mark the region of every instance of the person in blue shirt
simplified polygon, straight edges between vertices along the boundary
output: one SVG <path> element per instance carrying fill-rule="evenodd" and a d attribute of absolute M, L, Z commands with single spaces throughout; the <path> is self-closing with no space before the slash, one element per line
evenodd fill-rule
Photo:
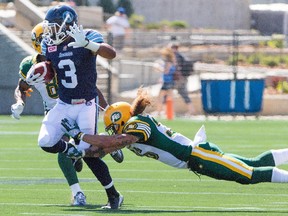
<path fill-rule="evenodd" d="M 172 49 L 170 47 L 166 47 L 161 50 L 161 60 L 157 65 L 155 68 L 158 71 L 162 73 L 162 84 L 158 97 L 157 111 L 159 116 L 160 116 L 162 111 L 163 111 L 163 106 L 166 102 L 167 97 L 173 98 L 174 79 L 174 75 L 176 71 L 176 59 Z"/>
<path fill-rule="evenodd" d="M 97 79 L 96 62 L 97 54 L 108 59 L 112 59 L 116 57 L 115 49 L 106 43 L 104 43 L 103 36 L 97 31 L 90 29 L 84 30 L 82 25 L 78 25 L 78 16 L 76 12 L 72 7 L 65 5 L 59 5 L 49 9 L 46 14 L 43 23 L 44 30 L 42 44 L 41 42 L 42 53 L 55 69 L 58 83 L 58 91 L 59 97 L 56 104 L 44 118 L 41 127 L 38 138 L 38 145 L 45 151 L 51 153 L 63 152 L 68 154 L 76 151 L 78 149 L 89 149 L 91 145 L 81 140 L 77 147 L 71 143 L 60 140 L 64 133 L 61 131 L 61 119 L 66 117 L 75 120 L 81 129 L 91 135 L 97 133 L 96 123 L 98 118 L 96 107 L 98 98 L 96 84 Z M 116 189 L 109 171 L 108 167 L 102 159 L 98 158 L 84 158 L 85 162 L 105 189 L 108 197 L 108 203 L 101 208 L 112 209 L 118 209 L 121 205 L 124 198 Z M 29 77 L 28 83 L 39 82 L 43 81 L 43 77 Z"/>

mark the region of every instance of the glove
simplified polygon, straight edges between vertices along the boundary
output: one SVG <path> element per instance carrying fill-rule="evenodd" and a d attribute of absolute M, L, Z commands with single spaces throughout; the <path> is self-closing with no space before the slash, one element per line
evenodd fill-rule
<path fill-rule="evenodd" d="M 24 103 L 20 102 L 18 102 L 12 105 L 11 106 L 12 117 L 18 120 L 20 119 L 20 115 L 23 111 L 24 107 Z"/>
<path fill-rule="evenodd" d="M 44 79 L 45 73 L 41 74 L 40 73 L 34 74 L 34 64 L 29 70 L 27 74 L 26 79 L 25 81 L 30 85 L 36 85 L 34 84 L 44 83 L 45 81 Z"/>
<path fill-rule="evenodd" d="M 67 143 L 67 145 L 65 151 L 62 152 L 64 153 L 68 156 L 67 157 L 77 160 L 85 156 L 85 151 L 83 150 L 78 150 L 76 146 L 70 143 Z"/>
<path fill-rule="evenodd" d="M 194 137 L 194 139 L 192 143 L 192 146 L 195 146 L 201 142 L 202 142 L 206 141 L 207 137 L 206 134 L 205 127 L 203 124 L 201 127 L 197 132 Z"/>
<path fill-rule="evenodd" d="M 89 44 L 89 40 L 86 37 L 84 32 L 83 31 L 83 26 L 81 25 L 80 24 L 79 28 L 75 22 L 72 28 L 72 26 L 68 27 L 70 28 L 70 32 L 69 30 L 65 32 L 69 35 L 69 36 L 75 39 L 75 42 L 71 42 L 68 44 L 68 48 L 69 47 L 73 46 L 73 48 L 81 47 L 85 47 Z"/>
<path fill-rule="evenodd" d="M 72 121 L 67 119 L 68 118 L 63 118 L 61 122 L 62 128 L 61 128 L 63 132 L 69 134 L 69 136 L 74 137 L 72 138 L 76 141 L 74 142 L 79 142 L 81 137 L 84 134 L 80 131 L 79 127 L 76 122 L 73 123 Z"/>
<path fill-rule="evenodd" d="M 34 89 L 30 88 L 25 91 L 25 95 L 28 97 L 31 97 L 31 94 L 29 94 L 33 92 L 33 90 Z"/>

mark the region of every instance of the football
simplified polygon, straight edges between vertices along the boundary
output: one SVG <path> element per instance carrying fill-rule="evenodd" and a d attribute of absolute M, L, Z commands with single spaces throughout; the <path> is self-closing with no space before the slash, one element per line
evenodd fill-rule
<path fill-rule="evenodd" d="M 44 61 L 45 62 L 40 62 L 34 65 L 34 70 L 33 75 L 35 75 L 40 74 L 44 79 L 45 83 L 48 83 L 54 78 L 55 74 L 54 70 L 50 62 Z"/>

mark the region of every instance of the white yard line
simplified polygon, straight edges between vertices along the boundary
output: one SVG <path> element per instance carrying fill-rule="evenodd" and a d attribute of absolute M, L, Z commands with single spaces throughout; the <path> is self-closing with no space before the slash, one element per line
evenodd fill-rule
<path fill-rule="evenodd" d="M 258 194 L 252 193 L 237 193 L 225 192 L 227 193 L 221 192 L 187 192 L 167 191 L 153 191 L 145 190 L 141 191 L 137 190 L 121 190 L 122 193 L 126 193 L 147 194 L 161 194 L 172 195 L 170 194 L 177 195 L 212 195 L 231 196 L 261 196 L 280 197 L 278 196 L 284 197 L 288 197 L 288 194 L 285 193 L 281 194 L 270 194 L 256 193 Z M 9 189 L 9 191 L 29 191 L 40 190 L 38 189 L 26 189 L 28 188 L 22 189 L 17 189 L 13 188 L 15 189 Z M 43 193 L 43 191 L 67 191 L 67 189 L 61 189 L 57 188 L 53 189 L 49 189 L 45 188 L 47 189 L 41 189 Z M 93 190 L 85 189 L 86 192 L 91 192 L 104 193 L 103 190 Z M 39 204 L 40 205 L 63 205 L 58 203 L 59 204 Z M 0 205 L 4 205 L 7 203 L 0 203 Z M 287 206 L 287 204 L 285 201 L 285 206 Z M 3 191 L 6 189 L 0 189 Z M 21 203 L 17 204 L 21 206 Z M 35 205 L 39 205 L 37 204 L 35 204 Z"/>
<path fill-rule="evenodd" d="M 38 135 L 39 133 L 39 131 L 35 132 L 37 131 L 28 131 L 30 132 L 26 131 L 16 131 L 18 132 L 14 131 L 0 131 L 0 135 Z"/>
<path fill-rule="evenodd" d="M 73 214 L 69 213 L 65 214 L 58 214 L 54 213 L 56 214 L 50 213 L 36 213 L 22 212 L 24 213 L 20 213 L 20 215 L 32 215 L 47 216 L 45 215 L 50 216 L 85 216 L 86 214 L 85 215 L 81 214 Z"/>

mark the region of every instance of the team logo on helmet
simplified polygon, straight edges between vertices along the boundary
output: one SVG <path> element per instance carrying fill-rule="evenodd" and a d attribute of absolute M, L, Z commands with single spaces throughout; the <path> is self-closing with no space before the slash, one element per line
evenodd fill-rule
<path fill-rule="evenodd" d="M 74 15 L 69 11 L 65 11 L 63 14 L 63 19 L 65 22 L 66 23 L 71 23 L 73 21 L 74 17 Z"/>
<path fill-rule="evenodd" d="M 115 122 L 121 119 L 122 116 L 120 112 L 115 112 L 113 113 L 112 113 L 111 117 L 111 121 L 114 122 Z"/>

